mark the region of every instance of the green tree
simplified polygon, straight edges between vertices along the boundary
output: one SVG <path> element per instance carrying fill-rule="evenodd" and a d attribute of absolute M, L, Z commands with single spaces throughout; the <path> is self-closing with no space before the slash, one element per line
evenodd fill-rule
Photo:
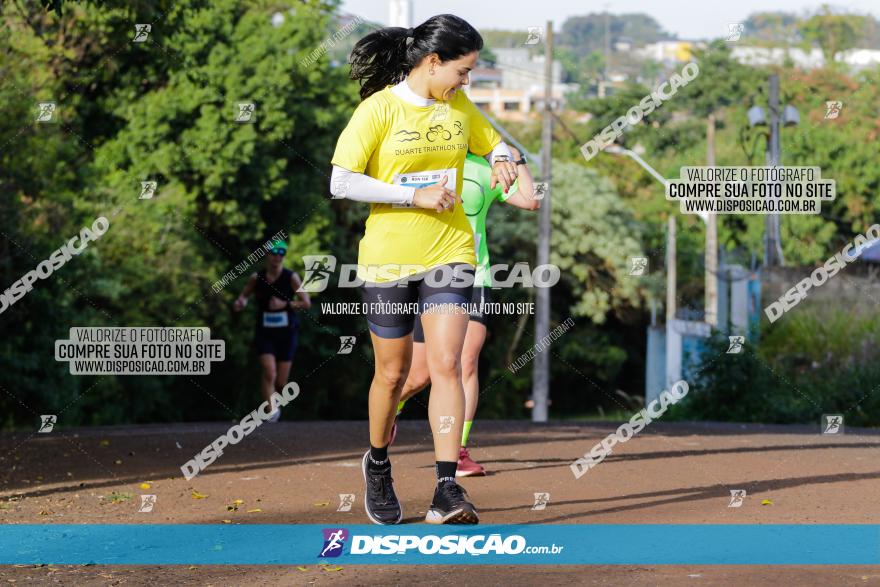
<path fill-rule="evenodd" d="M 112 219 L 107 234 L 0 316 L 0 366 L 13 377 L 6 384 L 48 413 L 68 405 L 64 424 L 231 417 L 229 406 L 250 405 L 257 399 L 255 362 L 249 355 L 251 316 L 231 316 L 229 304 L 254 266 L 218 295 L 210 285 L 236 266 L 269 235 L 284 228 L 299 248 L 291 258 L 311 248 L 350 247 L 352 238 L 342 233 L 327 194 L 329 161 L 337 137 L 358 97 L 344 69 L 330 67 L 329 55 L 307 66 L 301 61 L 323 41 L 332 25 L 333 7 L 291 1 L 272 8 L 223 0 L 216 2 L 148 2 L 141 5 L 63 3 L 61 17 L 36 5 L 3 4 L 0 50 L 5 79 L 0 92 L 8 106 L 0 125 L 0 184 L 4 188 L 0 203 L 0 271 L 6 288 L 100 214 Z M 54 339 L 65 338 L 70 326 L 108 325 L 134 326 L 208 325 L 214 337 L 226 340 L 228 360 L 196 384 L 182 377 L 78 378 L 52 359 Z M 305 315 L 300 359 L 318 364 L 339 332 L 321 323 L 319 312 Z M 330 388 L 346 399 L 362 396 L 359 386 L 329 384 L 332 373 L 318 371 L 310 383 L 312 389 Z M 34 417 L 7 394 L 0 394 L 6 425 Z M 38 100 L 57 102 L 57 124 L 33 124 Z M 257 105 L 254 124 L 234 122 L 241 101 Z M 314 393 L 298 406 L 304 416 L 319 410 L 328 397 Z M 134 44 L 132 22 L 153 23 L 148 42 Z M 139 200 L 141 181 L 158 181 L 155 198 Z M 296 11 L 280 27 L 271 25 L 271 15 L 279 9 Z"/>
<path fill-rule="evenodd" d="M 805 40 L 818 44 L 821 49 L 827 65 L 833 65 L 841 53 L 855 47 L 864 34 L 867 22 L 865 17 L 858 15 L 839 13 L 834 12 L 828 5 L 823 5 L 820 11 L 802 23 L 799 28 L 801 34 Z"/>

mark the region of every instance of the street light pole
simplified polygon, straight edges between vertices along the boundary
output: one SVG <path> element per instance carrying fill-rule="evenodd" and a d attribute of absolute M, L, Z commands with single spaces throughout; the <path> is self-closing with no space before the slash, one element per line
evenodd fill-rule
<path fill-rule="evenodd" d="M 769 142 L 766 154 L 766 166 L 771 167 L 779 166 L 781 158 L 781 146 L 780 142 L 781 116 L 779 96 L 779 78 L 778 74 L 772 74 L 769 78 Z M 765 266 L 770 267 L 785 264 L 781 246 L 780 219 L 778 214 L 767 214 L 765 221 Z"/>
<path fill-rule="evenodd" d="M 542 139 L 542 179 L 550 185 L 549 191 L 542 203 L 539 214 L 537 264 L 542 266 L 550 263 L 551 220 L 551 209 L 553 192 L 551 166 L 553 124 L 552 107 L 553 22 L 547 20 L 545 44 L 545 88 Z M 550 380 L 550 363 L 549 352 L 541 352 L 536 354 L 533 372 L 532 393 L 534 403 L 532 422 L 546 422 L 548 418 L 548 404 Z M 550 334 L 550 288 L 538 288 L 536 293 L 535 336 L 536 347 Z"/>

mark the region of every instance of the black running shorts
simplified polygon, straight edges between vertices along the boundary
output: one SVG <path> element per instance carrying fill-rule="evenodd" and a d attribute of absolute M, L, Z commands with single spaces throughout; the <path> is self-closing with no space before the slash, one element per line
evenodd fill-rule
<path fill-rule="evenodd" d="M 487 326 L 487 315 L 480 309 L 485 304 L 490 303 L 490 296 L 491 288 L 479 286 L 472 289 L 471 304 L 469 316 L 470 316 L 470 321 L 474 321 Z M 420 317 L 417 316 L 415 322 L 413 333 L 413 342 L 424 343 L 425 339 Z"/>
<path fill-rule="evenodd" d="M 416 316 L 431 306 L 444 304 L 465 305 L 471 300 L 474 277 L 474 267 L 463 263 L 453 263 L 432 268 L 427 272 L 387 283 L 376 283 L 366 282 L 362 287 L 362 297 L 370 330 L 379 337 L 391 339 L 407 336 L 413 331 Z"/>

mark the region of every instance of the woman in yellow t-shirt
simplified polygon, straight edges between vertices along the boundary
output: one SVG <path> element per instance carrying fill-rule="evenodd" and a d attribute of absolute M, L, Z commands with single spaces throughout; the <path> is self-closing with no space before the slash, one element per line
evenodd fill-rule
<path fill-rule="evenodd" d="M 478 514 L 455 479 L 464 414 L 464 399 L 460 359 L 468 321 L 466 305 L 470 301 L 476 261 L 473 233 L 460 202 L 464 161 L 468 151 L 487 158 L 492 166 L 492 187 L 500 183 L 506 192 L 517 177 L 509 148 L 462 90 L 484 44 L 478 32 L 464 20 L 452 15 L 436 15 L 414 29 L 382 28 L 358 41 L 350 57 L 352 79 L 361 80 L 361 102 L 338 141 L 332 161 L 331 194 L 335 197 L 370 202 L 370 212 L 359 248 L 359 273 L 375 357 L 375 371 L 369 395 L 370 449 L 363 455 L 362 468 L 366 486 L 365 510 L 373 523 L 394 525 L 402 519 L 402 510 L 393 489 L 388 448 L 396 407 L 411 364 L 413 327 L 416 314 L 420 314 L 425 336 L 427 361 L 432 383 L 429 414 L 434 440 L 438 484 L 425 520 L 430 523 L 478 523 Z"/>

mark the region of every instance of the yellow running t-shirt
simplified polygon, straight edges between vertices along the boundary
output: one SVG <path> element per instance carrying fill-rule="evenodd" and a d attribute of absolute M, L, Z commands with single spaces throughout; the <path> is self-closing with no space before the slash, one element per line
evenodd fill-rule
<path fill-rule="evenodd" d="M 331 164 L 389 183 L 421 187 L 438 181 L 445 175 L 449 176 L 446 186 L 461 195 L 464 163 L 468 150 L 481 156 L 489 153 L 501 140 L 500 136 L 461 89 L 448 101 L 438 101 L 429 106 L 416 106 L 391 93 L 390 85 L 360 103 L 338 141 Z M 371 203 L 364 236 L 360 242 L 358 263 L 361 267 L 358 276 L 367 282 L 386 282 L 415 274 L 419 269 L 395 266 L 411 265 L 428 269 L 445 264 L 460 262 L 475 265 L 474 236 L 462 205 L 458 204 L 450 211 L 439 213 L 433 210 L 388 204 Z M 382 265 L 394 265 L 377 270 Z"/>

